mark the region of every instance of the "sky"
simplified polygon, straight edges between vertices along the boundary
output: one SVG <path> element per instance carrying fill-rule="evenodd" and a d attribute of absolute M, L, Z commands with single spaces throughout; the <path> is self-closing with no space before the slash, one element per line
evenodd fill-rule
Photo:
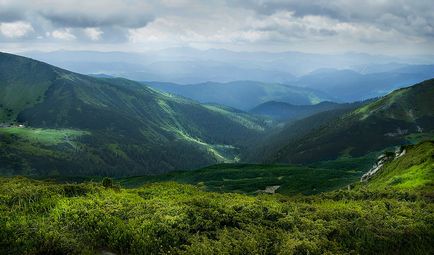
<path fill-rule="evenodd" d="M 434 54 L 434 0 L 319 0 L 315 1 L 297 0 L 206 0 L 202 1 L 186 0 L 17 0 L 0 0 L 0 51 L 17 52 L 38 50 L 47 51 L 61 50 L 136 51 L 149 51 L 173 47 L 192 47 L 201 49 L 220 48 L 241 51 L 296 51 L 320 53 L 362 52 L 391 55 Z"/>

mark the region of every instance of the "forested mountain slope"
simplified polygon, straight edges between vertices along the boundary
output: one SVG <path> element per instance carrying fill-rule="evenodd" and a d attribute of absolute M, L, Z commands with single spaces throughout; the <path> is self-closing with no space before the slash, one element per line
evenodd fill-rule
<path fill-rule="evenodd" d="M 362 156 L 370 152 L 382 150 L 390 146 L 399 145 L 411 142 L 417 136 L 430 136 L 434 130 L 434 78 L 415 85 L 397 90 L 373 102 L 358 108 L 351 112 L 323 124 L 283 146 L 275 153 L 269 157 L 269 161 L 280 162 L 309 162 L 323 160 L 329 160 L 348 156 L 355 157 Z M 277 137 L 284 141 L 287 133 L 284 129 Z"/>
<path fill-rule="evenodd" d="M 253 139 L 264 131 L 263 122 L 245 114 L 216 106 L 204 106 L 189 100 L 158 92 L 141 84 L 123 79 L 101 79 L 78 74 L 23 57 L 0 53 L 0 115 L 1 171 L 8 174 L 69 175 L 123 175 L 162 172 L 175 169 L 185 169 L 203 166 L 219 162 L 234 161 L 246 142 Z M 23 123 L 26 127 L 16 127 Z"/>

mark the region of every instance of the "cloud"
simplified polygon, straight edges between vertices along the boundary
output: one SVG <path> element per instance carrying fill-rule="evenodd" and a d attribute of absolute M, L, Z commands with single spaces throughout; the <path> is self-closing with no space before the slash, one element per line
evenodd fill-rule
<path fill-rule="evenodd" d="M 109 0 L 104 2 L 98 1 L 67 1 L 60 5 L 53 3 L 53 8 L 47 8 L 37 11 L 43 17 L 57 25 L 73 27 L 79 27 L 83 28 L 87 27 L 106 26 L 138 27 L 146 25 L 153 18 L 150 11 L 151 7 L 146 4 L 146 1 L 131 1 L 131 3 L 125 3 L 124 1 L 116 0 Z"/>
<path fill-rule="evenodd" d="M 59 40 L 68 41 L 70 46 L 84 48 L 88 45 L 99 45 L 103 48 L 108 47 L 125 50 L 168 46 L 190 46 L 226 48 L 245 48 L 257 50 L 275 50 L 280 49 L 309 51 L 314 50 L 333 50 L 343 51 L 368 49 L 375 44 L 375 48 L 399 52 L 399 48 L 413 49 L 422 52 L 427 51 L 434 52 L 434 8 L 431 0 L 318 0 L 314 1 L 296 0 L 157 0 L 74 0 L 41 0 L 37 1 L 17 0 L 0 0 L 0 20 L 2 27 L 0 41 L 22 43 L 28 48 L 32 38 L 40 44 L 44 43 L 61 46 Z M 15 24 L 16 28 L 12 29 L 10 24 Z"/>
<path fill-rule="evenodd" d="M 100 28 L 86 28 L 85 27 L 84 32 L 92 41 L 97 41 L 101 39 L 101 36 L 103 33 Z"/>
<path fill-rule="evenodd" d="M 9 20 L 43 18 L 54 24 L 67 27 L 82 27 L 80 28 L 103 26 L 110 26 L 114 25 L 128 27 L 139 27 L 144 25 L 152 19 L 153 6 L 152 1 L 130 0 L 127 2 L 120 0 L 93 0 L 95 1 L 79 0 L 72 1 L 68 0 L 41 0 L 37 1 L 17 0 L 2 0 L 0 3 L 0 20 L 4 19 Z"/>
<path fill-rule="evenodd" d="M 266 1 L 260 0 L 241 0 L 233 2 L 235 6 L 253 10 L 260 16 L 268 16 L 273 15 L 278 12 L 286 11 L 292 13 L 294 17 L 319 16 L 335 20 L 344 23 L 350 23 L 356 25 L 366 26 L 370 25 L 382 30 L 395 30 L 401 33 L 413 36 L 433 36 L 434 18 L 434 6 L 431 0 L 420 0 L 416 1 L 406 0 L 368 0 L 364 1 L 354 0 L 319 0 L 315 1 L 293 0 L 270 0 Z"/>
<path fill-rule="evenodd" d="M 68 41 L 75 40 L 76 38 L 76 36 L 72 33 L 70 28 L 64 28 L 66 29 L 55 30 L 48 35 L 50 35 L 54 38 L 56 39 Z"/>
<path fill-rule="evenodd" d="M 0 23 L 0 31 L 5 37 L 10 38 L 20 38 L 25 36 L 34 31 L 34 30 L 31 24 L 25 22 L 19 21 L 18 22 L 2 23 Z"/>

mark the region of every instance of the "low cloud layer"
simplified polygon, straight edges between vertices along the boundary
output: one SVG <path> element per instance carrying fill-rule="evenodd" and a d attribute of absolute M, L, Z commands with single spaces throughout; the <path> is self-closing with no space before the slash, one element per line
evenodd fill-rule
<path fill-rule="evenodd" d="M 135 51 L 181 46 L 190 46 L 204 48 L 223 48 L 243 50 L 264 50 L 269 51 L 296 50 L 317 52 L 356 51 L 392 54 L 434 54 L 434 6 L 431 0 L 369 0 L 365 1 L 351 0 L 325 0 L 313 1 L 291 0 L 229 0 L 225 1 L 161 0 L 95 0 L 91 1 L 47 0 L 34 1 L 16 0 L 0 0 L 0 50 L 55 50 L 60 48 Z"/>

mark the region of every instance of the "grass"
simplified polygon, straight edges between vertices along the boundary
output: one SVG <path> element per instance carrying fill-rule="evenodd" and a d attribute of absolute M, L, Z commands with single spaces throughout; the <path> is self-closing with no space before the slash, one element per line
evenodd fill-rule
<path fill-rule="evenodd" d="M 209 144 L 205 142 L 200 140 L 199 138 L 195 138 L 190 136 L 186 133 L 179 130 L 173 130 L 172 132 L 176 133 L 179 138 L 185 141 L 193 144 L 206 151 L 215 158 L 216 162 L 232 163 L 237 161 L 237 158 L 239 153 L 239 149 L 233 146 L 229 145 Z"/>
<path fill-rule="evenodd" d="M 389 188 L 399 190 L 409 190 L 407 189 L 418 190 L 427 193 L 434 193 L 434 141 L 426 141 L 416 145 L 408 145 L 406 148 L 406 154 L 399 158 L 384 166 L 378 174 L 373 177 L 371 181 L 366 184 L 371 188 Z"/>
<path fill-rule="evenodd" d="M 155 176 L 141 176 L 118 179 L 121 185 L 127 187 L 137 187 L 147 183 L 166 181 L 173 181 L 201 186 L 209 191 L 228 192 L 236 192 L 250 194 L 256 194 L 258 191 L 263 190 L 270 186 L 280 186 L 276 193 L 289 194 L 314 194 L 343 187 L 359 179 L 363 172 L 360 169 L 354 168 L 329 169 L 294 165 L 261 165 L 239 164 L 221 164 L 197 170 L 172 172 L 171 173 Z"/>
<path fill-rule="evenodd" d="M 432 254 L 434 249 L 432 241 L 434 237 L 432 216 L 434 211 L 433 203 L 416 193 L 409 197 L 389 190 L 372 193 L 364 189 L 348 191 L 343 190 L 312 196 L 291 197 L 280 195 L 267 195 L 249 196 L 241 194 L 207 192 L 198 187 L 170 182 L 150 184 L 132 189 L 123 189 L 106 182 L 106 187 L 98 183 L 63 184 L 17 177 L 13 178 L 0 178 L 0 254 L 98 254 L 110 252 L 117 254 L 397 254 Z"/>
<path fill-rule="evenodd" d="M 71 142 L 74 138 L 85 135 L 90 133 L 86 131 L 67 129 L 53 129 L 31 128 L 8 127 L 6 128 L 0 128 L 0 133 L 17 136 L 27 141 L 34 143 L 39 143 L 49 145 L 55 145 L 60 143 Z"/>

